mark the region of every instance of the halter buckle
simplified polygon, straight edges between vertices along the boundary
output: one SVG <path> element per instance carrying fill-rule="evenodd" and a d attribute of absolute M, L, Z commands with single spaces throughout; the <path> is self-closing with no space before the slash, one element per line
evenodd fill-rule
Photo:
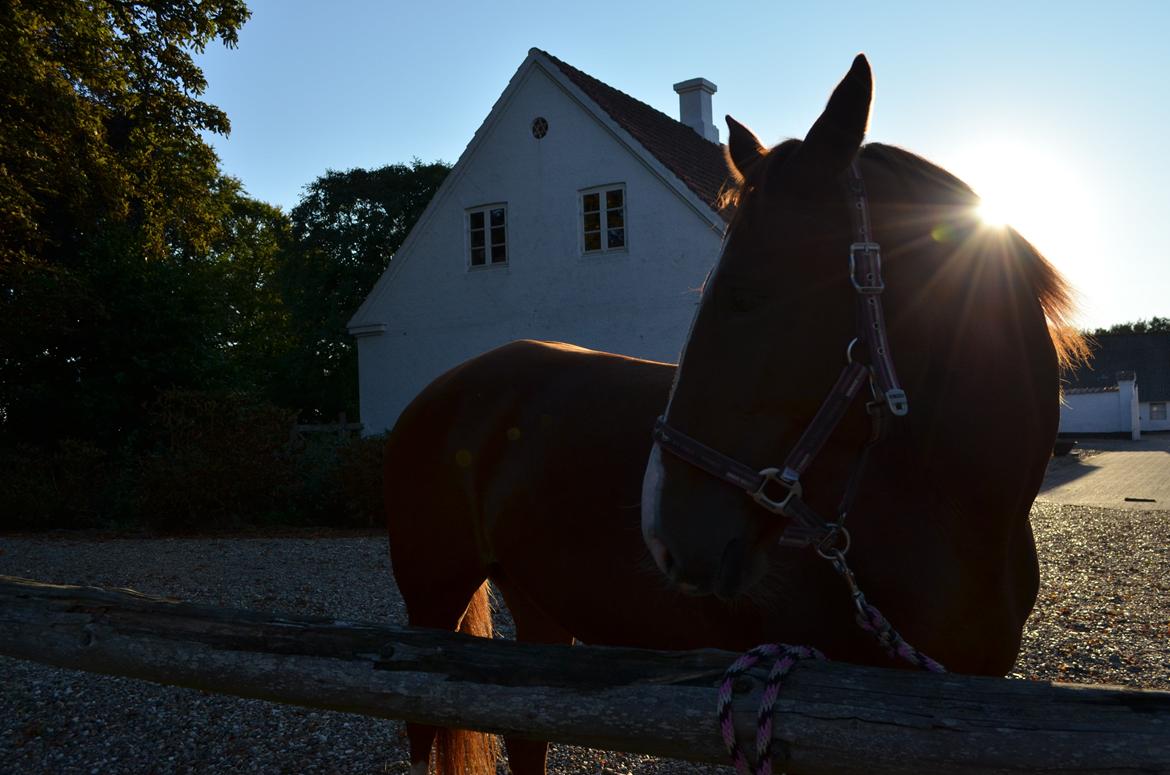
<path fill-rule="evenodd" d="M 895 388 L 886 391 L 885 398 L 886 402 L 889 407 L 892 414 L 896 416 L 905 416 L 908 412 L 908 400 L 904 390 Z"/>
<path fill-rule="evenodd" d="M 772 513 L 786 515 L 789 502 L 795 497 L 801 497 L 802 489 L 798 479 L 786 475 L 788 471 L 782 473 L 780 469 L 773 467 L 758 471 L 763 480 L 758 488 L 749 494 L 756 503 Z M 769 482 L 775 482 L 787 490 L 787 494 L 780 500 L 773 500 L 764 491 Z"/>
<path fill-rule="evenodd" d="M 858 293 L 866 295 L 874 295 L 881 294 L 885 288 L 884 282 L 881 277 L 881 256 L 880 245 L 875 242 L 855 242 L 850 245 L 849 268 L 850 279 L 853 286 Z M 859 252 L 874 258 L 873 273 L 869 279 L 871 283 L 876 281 L 876 285 L 859 282 L 857 275 L 857 259 Z"/>

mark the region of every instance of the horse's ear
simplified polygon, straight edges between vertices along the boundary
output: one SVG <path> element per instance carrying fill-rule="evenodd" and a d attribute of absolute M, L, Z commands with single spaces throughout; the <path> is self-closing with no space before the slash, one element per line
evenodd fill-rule
<path fill-rule="evenodd" d="M 751 131 L 727 114 L 726 119 L 729 130 L 729 136 L 727 148 L 727 156 L 730 169 L 740 183 L 748 172 L 759 160 L 767 155 L 768 151 Z"/>
<path fill-rule="evenodd" d="M 814 169 L 836 177 L 850 164 L 860 148 L 866 132 L 870 110 L 873 88 L 871 69 L 864 54 L 859 54 L 855 59 L 849 72 L 835 89 L 825 109 L 809 131 L 797 154 L 800 166 L 805 169 Z"/>

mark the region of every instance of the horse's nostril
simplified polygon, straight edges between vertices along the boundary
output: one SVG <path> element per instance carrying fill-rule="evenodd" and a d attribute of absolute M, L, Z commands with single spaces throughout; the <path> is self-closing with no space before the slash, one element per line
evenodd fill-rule
<path fill-rule="evenodd" d="M 663 571 L 670 577 L 673 577 L 675 568 L 675 561 L 672 554 L 667 549 L 662 548 L 661 552 L 660 561 L 659 561 Z"/>

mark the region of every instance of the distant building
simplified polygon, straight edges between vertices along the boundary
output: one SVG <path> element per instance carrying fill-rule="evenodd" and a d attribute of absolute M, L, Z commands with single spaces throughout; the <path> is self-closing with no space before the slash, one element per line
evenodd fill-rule
<path fill-rule="evenodd" d="M 1167 407 L 1170 402 L 1170 334 L 1107 334 L 1098 336 L 1090 363 L 1077 369 L 1067 380 L 1061 415 L 1060 432 L 1064 434 L 1091 433 L 1126 433 L 1137 439 L 1142 431 L 1170 431 Z"/>
<path fill-rule="evenodd" d="M 348 324 L 359 351 L 361 418 L 367 434 L 390 428 L 406 404 L 435 377 L 468 358 L 521 337 L 554 340 L 651 359 L 674 361 L 683 346 L 705 276 L 716 262 L 727 220 L 718 203 L 728 172 L 710 107 L 715 85 L 700 78 L 679 83 L 680 122 L 537 49 L 532 48 L 387 269 Z"/>

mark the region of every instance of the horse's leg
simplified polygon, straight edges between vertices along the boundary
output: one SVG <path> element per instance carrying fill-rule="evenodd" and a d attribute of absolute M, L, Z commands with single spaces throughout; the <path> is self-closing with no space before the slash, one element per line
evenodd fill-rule
<path fill-rule="evenodd" d="M 409 625 L 460 632 L 480 637 L 493 637 L 489 594 L 487 581 L 469 574 L 470 568 L 464 568 L 459 581 L 454 584 L 451 576 L 436 575 L 428 580 L 430 584 L 417 586 L 398 580 L 407 608 Z M 407 723 L 406 727 L 410 746 L 411 775 L 426 775 L 432 758 L 431 753 L 435 748 L 436 775 L 448 775 L 455 772 L 474 773 L 494 773 L 498 748 L 497 738 L 482 733 Z"/>
<path fill-rule="evenodd" d="M 546 644 L 572 644 L 573 636 L 539 609 L 524 590 L 507 578 L 493 574 L 493 584 L 500 591 L 516 625 L 516 637 L 518 641 Z M 548 742 L 506 736 L 504 742 L 512 775 L 546 775 Z"/>

